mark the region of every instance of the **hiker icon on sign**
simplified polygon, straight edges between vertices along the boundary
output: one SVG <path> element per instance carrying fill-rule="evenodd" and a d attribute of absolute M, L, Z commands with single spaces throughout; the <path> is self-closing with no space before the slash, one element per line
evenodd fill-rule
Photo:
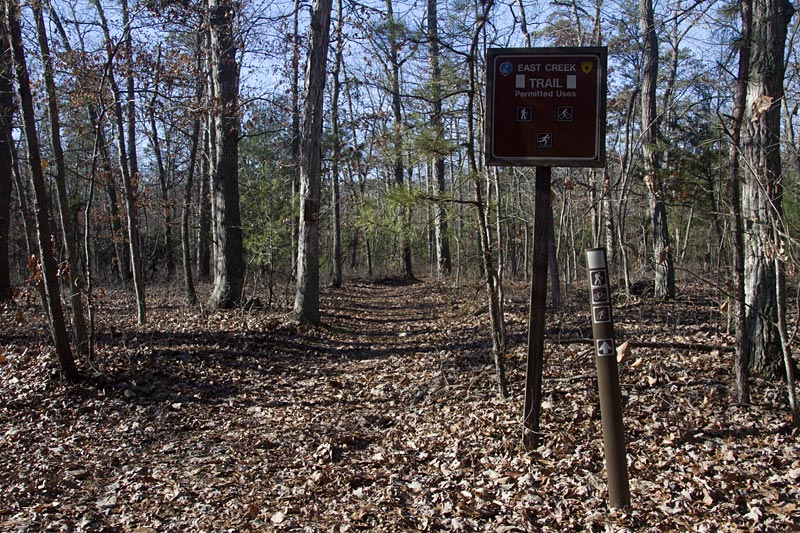
<path fill-rule="evenodd" d="M 517 107 L 517 122 L 532 122 L 532 107 L 526 107 Z"/>
<path fill-rule="evenodd" d="M 601 271 L 597 271 L 592 274 L 592 286 L 598 287 L 607 285 L 606 284 L 605 272 Z"/>

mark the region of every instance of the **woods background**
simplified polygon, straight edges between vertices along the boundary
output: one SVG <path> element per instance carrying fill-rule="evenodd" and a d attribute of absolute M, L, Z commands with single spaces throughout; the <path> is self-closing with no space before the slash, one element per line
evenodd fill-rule
<path fill-rule="evenodd" d="M 195 281 L 213 281 L 209 309 L 260 302 L 268 306 L 293 304 L 300 320 L 318 322 L 319 283 L 339 286 L 346 277 L 422 277 L 488 281 L 496 352 L 503 349 L 503 282 L 529 279 L 533 215 L 533 169 L 484 167 L 482 159 L 485 72 L 484 53 L 488 47 L 543 46 L 607 46 L 609 51 L 608 162 L 605 169 L 554 169 L 550 257 L 551 305 L 582 291 L 582 249 L 605 245 L 618 291 L 673 299 L 690 280 L 709 286 L 731 315 L 736 330 L 741 399 L 746 400 L 746 371 L 784 376 L 793 325 L 787 322 L 787 289 L 797 281 L 798 178 L 800 174 L 798 24 L 792 4 L 779 0 L 674 2 L 441 0 L 368 2 L 168 1 L 11 1 L 5 2 L 1 60 L 0 189 L 0 296 L 24 298 L 28 280 L 37 281 L 45 301 L 66 376 L 77 371 L 64 361 L 67 335 L 58 324 L 62 290 L 71 318 L 73 345 L 83 353 L 91 352 L 91 301 L 98 286 L 122 284 L 136 292 L 140 324 L 146 320 L 146 286 L 183 283 L 187 304 L 196 305 Z"/>

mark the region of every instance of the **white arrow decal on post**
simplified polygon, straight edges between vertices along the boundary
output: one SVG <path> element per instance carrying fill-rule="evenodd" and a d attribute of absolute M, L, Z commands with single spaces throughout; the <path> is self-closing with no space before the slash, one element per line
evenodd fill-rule
<path fill-rule="evenodd" d="M 597 352 L 598 356 L 610 356 L 614 353 L 613 343 L 613 339 L 597 339 Z"/>

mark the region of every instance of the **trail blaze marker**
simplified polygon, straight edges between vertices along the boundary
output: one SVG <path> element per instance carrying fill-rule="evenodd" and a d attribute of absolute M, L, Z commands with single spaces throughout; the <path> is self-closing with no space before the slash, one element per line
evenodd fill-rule
<path fill-rule="evenodd" d="M 519 48 L 489 49 L 487 59 L 487 86 L 486 164 L 578 167 L 604 166 L 605 162 L 605 116 L 607 52 L 605 47 L 583 47 L 579 48 Z"/>
<path fill-rule="evenodd" d="M 605 249 L 597 248 L 586 250 L 589 287 L 591 295 L 592 328 L 595 345 L 595 362 L 597 371 L 598 393 L 600 400 L 601 416 L 608 485 L 609 503 L 610 507 L 630 507 L 630 496 L 627 469 L 627 463 L 622 414 L 622 405 L 615 346 L 613 322 L 611 310 L 609 291 L 607 263 Z M 603 302 L 599 306 L 595 296 L 599 290 L 604 291 Z"/>

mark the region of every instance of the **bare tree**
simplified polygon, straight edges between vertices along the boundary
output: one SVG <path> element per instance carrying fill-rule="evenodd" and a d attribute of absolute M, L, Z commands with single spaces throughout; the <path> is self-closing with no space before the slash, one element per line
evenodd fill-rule
<path fill-rule="evenodd" d="M 130 96 L 122 93 L 116 80 L 114 69 L 114 61 L 117 51 L 112 39 L 105 13 L 100 0 L 94 0 L 105 39 L 106 56 L 105 75 L 112 90 L 114 100 L 113 107 L 117 138 L 118 160 L 125 192 L 125 202 L 127 210 L 127 225 L 132 278 L 137 302 L 137 318 L 140 325 L 146 323 L 146 308 L 144 282 L 142 268 L 142 257 L 139 230 L 137 197 L 138 177 L 138 168 L 135 155 L 136 141 L 126 140 L 128 135 L 135 134 L 135 117 L 126 117 L 123 100 L 127 101 Z M 128 105 L 127 111 L 135 113 L 135 107 Z M 130 147 L 134 149 L 133 155 L 129 153 Z M 124 31 L 130 31 L 129 25 Z"/>
<path fill-rule="evenodd" d="M 88 354 L 87 328 L 83 304 L 84 281 L 80 267 L 72 214 L 66 187 L 66 168 L 61 138 L 61 125 L 59 108 L 53 69 L 53 64 L 40 0 L 31 3 L 37 30 L 37 35 L 42 56 L 42 62 L 47 100 L 51 147 L 56 171 L 55 177 L 59 215 L 66 259 L 69 269 L 66 278 L 71 309 L 72 327 L 78 353 Z"/>
<path fill-rule="evenodd" d="M 212 75 L 212 61 L 210 47 L 209 14 L 206 9 L 201 26 L 201 44 L 198 53 L 203 64 L 206 83 L 204 95 L 206 113 L 203 118 L 202 149 L 200 171 L 197 248 L 197 274 L 199 279 L 209 280 L 211 276 L 212 240 L 211 236 L 212 226 L 211 180 L 215 165 L 216 143 L 213 112 L 216 95 Z"/>
<path fill-rule="evenodd" d="M 773 220 L 782 215 L 782 206 L 781 117 L 780 102 L 784 95 L 783 81 L 785 72 L 784 55 L 788 24 L 794 12 L 792 5 L 786 0 L 753 0 L 753 19 L 748 80 L 742 148 L 744 176 L 742 216 L 746 222 L 744 243 L 745 251 L 744 271 L 747 332 L 751 355 L 751 369 L 760 374 L 774 378 L 781 377 L 783 365 L 780 339 L 777 327 L 779 303 L 774 289 L 779 273 L 773 260 L 775 238 Z"/>
<path fill-rule="evenodd" d="M 50 228 L 46 188 L 36 124 L 31 85 L 26 62 L 21 30 L 19 22 L 19 0 L 10 0 L 6 2 L 5 11 L 12 51 L 25 137 L 27 146 L 32 182 L 35 194 L 35 204 L 34 208 L 41 266 L 41 271 L 45 297 L 42 303 L 47 310 L 49 324 L 62 374 L 68 381 L 77 381 L 79 377 L 69 342 L 61 300 L 58 267 L 52 251 L 53 236 Z M 0 43 L 8 41 L 4 37 Z"/>
<path fill-rule="evenodd" d="M 159 105 L 158 97 L 160 93 L 160 86 L 162 74 L 162 47 L 160 43 L 157 47 L 157 57 L 155 67 L 152 95 L 147 106 L 147 113 L 151 129 L 147 133 L 155 158 L 161 197 L 161 207 L 164 219 L 164 256 L 166 267 L 166 281 L 171 282 L 175 275 L 176 268 L 172 244 L 172 230 L 173 218 L 169 192 L 170 186 L 162 148 L 162 144 L 158 128 L 156 110 Z"/>
<path fill-rule="evenodd" d="M 491 240 L 488 210 L 483 197 L 484 181 L 478 167 L 475 145 L 476 141 L 475 135 L 474 110 L 477 91 L 479 38 L 494 4 L 493 0 L 483 4 L 483 10 L 479 13 L 471 39 L 468 61 L 469 87 L 467 105 L 467 159 L 474 183 L 475 204 L 477 211 L 481 263 L 485 275 L 491 325 L 492 351 L 495 363 L 496 382 L 499 396 L 504 399 L 508 394 L 508 386 L 505 368 L 505 352 L 506 336 L 499 277 L 495 266 Z"/>
<path fill-rule="evenodd" d="M 301 7 L 301 0 L 294 0 L 294 9 L 292 19 L 292 47 L 291 70 L 291 131 L 292 135 L 291 142 L 291 156 L 296 165 L 292 181 L 292 206 L 295 211 L 292 220 L 292 232 L 291 236 L 292 246 L 292 272 L 296 277 L 297 267 L 299 226 L 300 222 L 297 212 L 300 193 L 300 170 L 299 166 L 300 158 L 301 120 L 300 97 L 300 50 L 299 19 Z"/>
<path fill-rule="evenodd" d="M 750 53 L 752 26 L 752 0 L 742 0 L 740 4 L 742 25 L 742 32 L 739 41 L 739 59 L 736 96 L 732 123 L 730 127 L 730 143 L 728 193 L 731 211 L 732 263 L 733 284 L 735 307 L 735 374 L 737 401 L 741 404 L 750 403 L 749 370 L 750 348 L 748 337 L 745 301 L 745 285 L 744 230 L 742 217 L 740 164 L 741 134 L 747 94 L 747 82 L 750 66 Z"/>
<path fill-rule="evenodd" d="M 197 162 L 201 137 L 201 116 L 199 112 L 195 111 L 192 118 L 191 148 L 184 192 L 181 221 L 182 262 L 184 273 L 184 285 L 188 304 L 194 306 L 197 302 L 197 298 L 192 270 L 190 227 L 190 219 L 192 196 L 198 166 Z M 197 108 L 201 108 L 206 88 L 204 76 L 201 76 L 203 59 L 202 47 L 204 38 L 203 30 L 198 30 L 195 52 L 195 70 L 196 74 L 195 101 Z"/>
<path fill-rule="evenodd" d="M 443 107 L 441 63 L 438 23 L 437 0 L 427 0 L 428 36 L 431 92 L 431 127 L 435 136 L 434 149 L 434 184 L 438 195 L 446 194 L 445 155 L 441 149 L 444 139 L 444 130 L 442 114 Z M 438 201 L 434 206 L 434 224 L 437 272 L 439 278 L 449 275 L 452 270 L 448 232 L 447 211 L 444 203 Z"/>
<path fill-rule="evenodd" d="M 320 324 L 319 297 L 319 244 L 318 240 L 319 222 L 322 126 L 326 64 L 330 30 L 331 0 L 313 0 L 309 36 L 309 52 L 307 61 L 300 155 L 301 159 L 300 218 L 297 269 L 297 288 L 294 306 L 294 313 L 300 322 L 310 324 Z"/>
<path fill-rule="evenodd" d="M 9 254 L 9 239 L 11 212 L 11 200 L 13 169 L 13 139 L 12 134 L 14 107 L 11 52 L 7 34 L 4 28 L 0 28 L 0 302 L 11 297 L 11 266 Z M 0 25 L 5 26 L 4 22 L 0 19 Z"/>
<path fill-rule="evenodd" d="M 233 0 L 208 0 L 210 39 L 212 62 L 212 81 L 217 103 L 214 107 L 214 127 L 216 142 L 212 181 L 215 274 L 213 290 L 208 303 L 210 309 L 228 308 L 237 305 L 241 300 L 244 281 L 243 249 L 238 180 L 238 146 L 240 125 L 239 84 L 233 24 L 235 6 Z"/>
<path fill-rule="evenodd" d="M 108 197 L 111 222 L 111 238 L 114 250 L 117 276 L 120 282 L 125 283 L 129 277 L 130 262 L 126 247 L 121 244 L 124 238 L 124 229 L 122 225 L 116 188 L 112 172 L 112 165 L 103 126 L 98 113 L 96 104 L 90 100 L 87 104 L 87 112 L 91 125 L 97 136 L 97 146 L 104 183 Z M 61 39 L 61 44 L 68 53 L 72 54 L 73 50 L 65 29 L 58 14 L 50 1 L 48 2 L 49 16 L 54 24 Z M 83 55 L 87 55 L 81 38 L 81 51 Z M 75 21 L 76 27 L 79 22 Z"/>
<path fill-rule="evenodd" d="M 331 124 L 333 148 L 333 154 L 331 164 L 333 224 L 333 253 L 332 264 L 333 268 L 332 287 L 340 287 L 342 283 L 342 273 L 341 218 L 340 172 L 339 165 L 342 155 L 342 144 L 339 115 L 339 101 L 341 86 L 340 74 L 342 69 L 344 46 L 344 17 L 342 0 L 338 0 L 337 6 L 338 16 L 338 21 L 335 33 L 335 57 L 332 75 L 333 85 L 331 100 Z"/>
<path fill-rule="evenodd" d="M 399 32 L 402 23 L 394 16 L 393 0 L 386 0 L 387 37 L 388 41 L 388 90 L 390 94 L 394 130 L 392 135 L 393 143 L 392 163 L 394 186 L 403 187 L 405 170 L 403 160 L 402 148 L 403 144 L 403 124 L 402 101 L 400 82 L 400 76 L 401 68 L 405 61 L 400 59 L 400 48 L 401 44 Z M 410 279 L 414 278 L 410 238 L 407 231 L 407 222 L 410 215 L 407 207 L 401 207 L 401 216 L 403 220 L 400 240 L 402 272 L 405 277 Z"/>
<path fill-rule="evenodd" d="M 642 143 L 645 171 L 645 181 L 649 194 L 653 241 L 653 256 L 655 272 L 654 294 L 655 298 L 670 299 L 675 297 L 675 275 L 667 221 L 666 205 L 663 200 L 663 187 L 661 177 L 661 151 L 659 147 L 659 130 L 660 120 L 656 108 L 656 89 L 658 74 L 658 37 L 656 30 L 652 0 L 639 0 L 639 16 L 640 30 L 643 38 L 642 61 L 641 119 L 642 127 Z"/>

